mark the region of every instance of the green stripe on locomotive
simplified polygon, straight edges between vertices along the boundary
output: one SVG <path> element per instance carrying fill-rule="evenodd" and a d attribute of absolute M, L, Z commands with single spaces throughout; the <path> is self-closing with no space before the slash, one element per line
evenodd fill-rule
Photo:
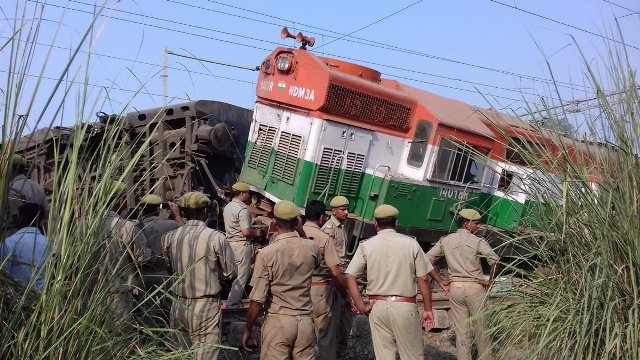
<path fill-rule="evenodd" d="M 335 195 L 335 185 L 327 193 L 326 188 L 318 189 L 316 185 L 316 179 L 320 173 L 337 180 L 338 184 L 349 180 L 348 187 L 343 183 L 341 194 L 350 198 L 350 212 L 369 221 L 373 221 L 373 211 L 377 205 L 385 203 L 395 206 L 400 210 L 399 225 L 403 227 L 434 230 L 447 232 L 455 229 L 454 214 L 450 210 L 458 207 L 460 198 L 443 196 L 441 187 L 406 182 L 364 173 L 355 173 L 344 170 L 333 170 L 308 161 L 291 158 L 287 159 L 288 176 L 283 176 L 281 167 L 274 168 L 277 152 L 273 149 L 249 143 L 241 176 L 242 180 L 280 199 L 290 200 L 302 208 L 308 200 L 317 199 L 328 200 Z M 515 231 L 521 217 L 525 214 L 526 206 L 515 201 L 479 192 L 466 192 L 454 189 L 449 191 L 465 201 L 465 207 L 475 208 L 485 213 L 487 224 L 509 231 Z M 261 161 L 249 165 L 250 153 L 255 147 L 257 151 L 261 151 Z M 287 156 L 280 153 L 281 158 Z"/>

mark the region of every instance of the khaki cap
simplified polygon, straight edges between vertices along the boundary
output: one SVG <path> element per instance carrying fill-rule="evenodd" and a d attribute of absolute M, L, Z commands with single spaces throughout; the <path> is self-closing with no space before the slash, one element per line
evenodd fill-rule
<path fill-rule="evenodd" d="M 374 211 L 374 216 L 376 219 L 393 218 L 397 218 L 399 214 L 399 213 L 398 209 L 390 205 L 385 204 L 378 206 Z"/>
<path fill-rule="evenodd" d="M 236 182 L 232 187 L 232 189 L 241 192 L 249 192 L 250 190 L 250 186 L 247 184 L 243 182 Z"/>
<path fill-rule="evenodd" d="M 189 192 L 186 193 L 176 201 L 177 205 L 182 208 L 195 209 L 200 209 L 204 208 L 211 203 L 210 199 L 207 196 L 200 192 Z"/>
<path fill-rule="evenodd" d="M 12 166 L 23 166 L 27 164 L 27 163 L 26 159 L 22 156 L 17 154 L 12 154 L 11 156 L 11 160 Z"/>
<path fill-rule="evenodd" d="M 482 218 L 481 214 L 477 211 L 473 209 L 463 209 L 457 214 L 461 217 L 468 220 L 472 221 L 476 221 L 481 219 Z"/>
<path fill-rule="evenodd" d="M 141 199 L 141 203 L 147 205 L 160 205 L 162 202 L 162 198 L 154 194 L 147 194 Z"/>
<path fill-rule="evenodd" d="M 336 196 L 331 200 L 330 205 L 333 209 L 334 208 L 338 207 L 347 206 L 349 205 L 349 201 L 346 197 L 342 196 Z"/>
<path fill-rule="evenodd" d="M 295 204 L 290 201 L 282 200 L 276 204 L 274 208 L 274 217 L 283 220 L 291 220 L 301 215 L 299 208 Z"/>

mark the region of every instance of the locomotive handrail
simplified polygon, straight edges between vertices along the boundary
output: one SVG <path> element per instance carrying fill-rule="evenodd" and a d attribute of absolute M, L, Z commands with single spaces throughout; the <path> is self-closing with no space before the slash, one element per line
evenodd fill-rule
<path fill-rule="evenodd" d="M 386 168 L 387 170 L 381 182 L 381 186 L 392 168 L 388 165 L 378 164 L 374 169 L 372 176 L 372 179 L 369 186 L 365 200 L 362 213 L 360 225 L 358 230 L 357 239 L 360 239 L 364 230 L 365 225 L 364 221 L 366 213 L 368 207 L 369 199 L 375 178 L 375 176 L 379 168 Z M 350 256 L 354 255 L 358 245 L 358 241 L 354 241 L 350 250 L 347 250 L 347 255 Z"/>
<path fill-rule="evenodd" d="M 345 153 L 337 156 L 332 160 L 331 166 L 331 170 L 329 174 L 329 180 L 326 187 L 325 188 L 320 194 L 318 198 L 320 199 L 323 195 L 324 193 L 324 198 L 323 202 L 325 203 L 328 201 L 329 193 L 329 188 L 331 185 L 331 180 L 333 177 L 334 172 L 336 168 L 340 171 L 342 164 L 344 158 L 345 163 L 347 161 Z M 338 185 L 338 180 L 339 174 L 336 178 L 336 189 Z M 340 159 L 340 162 L 335 167 L 337 159 Z"/>

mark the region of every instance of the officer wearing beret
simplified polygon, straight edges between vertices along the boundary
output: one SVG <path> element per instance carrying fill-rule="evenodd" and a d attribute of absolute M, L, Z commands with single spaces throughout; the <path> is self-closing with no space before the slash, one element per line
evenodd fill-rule
<path fill-rule="evenodd" d="M 146 245 L 151 251 L 151 260 L 142 267 L 143 283 L 145 291 L 149 294 L 153 293 L 158 288 L 164 288 L 163 286 L 169 278 L 166 262 L 163 258 L 161 240 L 163 235 L 178 228 L 178 223 L 174 220 L 159 218 L 160 207 L 162 200 L 159 196 L 152 194 L 147 194 L 141 199 L 140 206 L 140 210 L 141 216 L 139 220 L 139 226 L 148 241 Z M 151 314 L 155 320 L 159 317 L 167 322 L 171 304 L 168 297 L 165 296 L 159 307 L 155 307 L 151 310 Z"/>
<path fill-rule="evenodd" d="M 108 189 L 112 204 L 112 209 L 106 213 L 102 228 L 102 237 L 106 248 L 102 257 L 99 261 L 97 282 L 91 286 L 102 284 L 113 284 L 114 288 L 109 291 L 109 306 L 117 317 L 124 317 L 133 310 L 133 296 L 137 294 L 141 286 L 138 269 L 150 259 L 151 251 L 146 246 L 147 240 L 134 221 L 123 219 L 117 214 L 126 206 L 126 185 L 119 181 L 114 181 Z"/>
<path fill-rule="evenodd" d="M 347 262 L 347 235 L 345 229 L 345 222 L 348 217 L 348 211 L 349 201 L 345 196 L 334 196 L 330 202 L 330 206 L 332 210 L 332 214 L 329 220 L 323 225 L 322 230 L 330 236 L 334 243 L 340 259 L 340 265 L 343 273 L 346 268 Z M 344 353 L 348 349 L 349 340 L 354 320 L 354 314 L 349 306 L 341 306 L 340 318 L 337 333 L 337 350 L 338 354 Z M 339 303 L 344 303 L 349 301 L 349 299 L 342 299 Z"/>
<path fill-rule="evenodd" d="M 221 314 L 219 293 L 221 289 L 220 279 L 230 280 L 236 277 L 236 268 L 233 252 L 223 233 L 207 227 L 204 222 L 207 218 L 207 207 L 211 201 L 201 192 L 187 192 L 177 202 L 183 218 L 187 219 L 185 225 L 164 235 L 161 241 L 164 257 L 166 258 L 170 273 L 175 277 L 172 289 L 176 299 L 172 304 L 170 318 L 171 326 L 178 331 L 178 343 L 185 348 L 189 348 L 193 343 L 196 359 L 217 359 L 219 349 L 211 345 L 220 344 L 220 330 Z"/>
<path fill-rule="evenodd" d="M 485 240 L 474 235 L 479 228 L 480 213 L 472 209 L 463 209 L 458 214 L 458 221 L 459 229 L 454 233 L 441 238 L 426 254 L 429 261 L 433 263 L 439 258 L 445 256 L 450 276 L 450 288 L 449 299 L 455 327 L 457 356 L 458 360 L 471 360 L 471 325 L 474 326 L 478 345 L 478 352 L 480 359 L 491 359 L 490 342 L 484 331 L 484 320 L 476 314 L 481 312 L 485 297 L 486 290 L 490 285 L 495 275 L 499 258 L 493 250 Z M 491 266 L 490 278 L 485 281 L 480 260 L 483 256 Z M 475 317 L 472 324 L 467 320 L 471 317 Z"/>
<path fill-rule="evenodd" d="M 413 238 L 396 232 L 398 210 L 391 205 L 381 205 L 374 210 L 376 235 L 360 244 L 346 271 L 348 289 L 359 312 L 368 313 L 374 350 L 376 359 L 396 359 L 398 352 L 401 359 L 424 359 L 423 336 L 421 326 L 428 328 L 433 327 L 433 315 L 431 309 L 431 289 L 426 275 L 434 269 L 427 261 L 418 242 Z M 368 283 L 366 290 L 371 303 L 364 304 L 355 280 L 365 274 Z M 416 281 L 422 294 L 424 310 L 419 317 L 416 302 Z"/>
<path fill-rule="evenodd" d="M 247 206 L 251 202 L 250 188 L 248 184 L 241 182 L 237 182 L 232 186 L 233 192 L 233 198 L 231 202 L 224 207 L 223 214 L 227 239 L 230 244 L 233 251 L 238 271 L 237 277 L 233 283 L 227 300 L 226 307 L 229 308 L 239 307 L 244 294 L 244 289 L 246 284 L 249 279 L 251 271 L 251 262 L 253 254 L 253 250 L 251 239 L 260 238 L 262 234 L 260 230 L 251 230 L 251 218 Z"/>
<path fill-rule="evenodd" d="M 33 180 L 29 178 L 29 167 L 25 158 L 14 153 L 11 157 L 11 176 L 13 176 L 10 182 L 8 191 L 6 219 L 4 225 L 5 235 L 12 235 L 17 229 L 19 207 L 27 203 L 31 203 L 39 205 L 41 214 L 39 219 L 46 220 L 48 215 L 49 205 L 43 187 Z"/>
<path fill-rule="evenodd" d="M 314 351 L 315 337 L 312 317 L 311 285 L 313 272 L 320 264 L 322 256 L 314 241 L 300 237 L 294 229 L 299 223 L 300 212 L 297 206 L 291 202 L 284 200 L 277 203 L 274 208 L 275 223 L 277 235 L 273 242 L 258 251 L 251 283 L 253 288 L 249 298 L 250 302 L 242 343 L 245 351 L 251 351 L 250 342 L 253 325 L 263 307 L 266 313 L 261 333 L 261 359 L 315 359 Z"/>
<path fill-rule="evenodd" d="M 319 228 L 326 222 L 326 205 L 320 200 L 310 200 L 305 209 L 305 221 L 303 229 L 308 239 L 313 240 L 320 249 L 322 257 L 321 264 L 314 272 L 311 290 L 311 297 L 313 305 L 313 311 L 312 315 L 321 359 L 336 359 L 337 333 L 342 305 L 342 299 L 346 298 L 346 293 L 343 284 L 340 262 L 333 240 Z"/>

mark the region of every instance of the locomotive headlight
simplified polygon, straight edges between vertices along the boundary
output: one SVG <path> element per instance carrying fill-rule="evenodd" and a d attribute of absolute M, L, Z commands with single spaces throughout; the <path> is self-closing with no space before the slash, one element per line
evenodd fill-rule
<path fill-rule="evenodd" d="M 277 69 L 283 72 L 288 72 L 291 70 L 292 66 L 292 62 L 290 57 L 285 55 L 280 55 L 276 57 L 276 65 Z"/>

